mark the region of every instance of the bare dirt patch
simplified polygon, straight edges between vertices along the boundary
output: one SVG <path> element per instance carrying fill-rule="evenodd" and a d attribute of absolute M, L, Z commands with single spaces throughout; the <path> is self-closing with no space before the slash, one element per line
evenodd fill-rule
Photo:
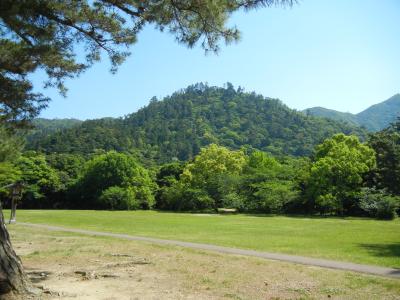
<path fill-rule="evenodd" d="M 14 247 L 20 256 L 33 283 L 44 291 L 40 299 L 199 299 L 400 299 L 400 280 L 372 276 L 264 260 L 248 257 L 221 254 L 178 247 L 152 244 L 134 241 L 127 241 L 110 238 L 92 237 L 63 232 L 54 232 L 11 225 L 10 230 Z"/>

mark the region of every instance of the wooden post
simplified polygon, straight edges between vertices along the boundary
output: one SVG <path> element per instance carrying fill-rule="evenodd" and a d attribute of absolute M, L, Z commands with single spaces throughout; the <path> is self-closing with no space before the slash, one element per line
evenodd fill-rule
<path fill-rule="evenodd" d="M 22 182 L 17 182 L 12 186 L 11 201 L 11 210 L 9 224 L 17 222 L 16 221 L 16 210 L 18 202 L 21 198 L 22 194 L 22 190 L 23 186 Z"/>

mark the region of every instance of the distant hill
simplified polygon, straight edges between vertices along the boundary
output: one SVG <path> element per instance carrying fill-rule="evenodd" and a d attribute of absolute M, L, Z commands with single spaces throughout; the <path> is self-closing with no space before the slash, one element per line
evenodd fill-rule
<path fill-rule="evenodd" d="M 37 135 L 27 144 L 28 148 L 47 152 L 65 152 L 86 154 L 99 150 L 135 151 L 147 158 L 160 162 L 170 161 L 175 159 L 184 160 L 190 159 L 199 152 L 200 148 L 211 143 L 216 143 L 238 150 L 241 146 L 257 148 L 274 154 L 303 155 L 309 155 L 317 144 L 336 133 L 354 134 L 363 137 L 367 134 L 363 129 L 347 123 L 305 115 L 289 108 L 276 99 L 266 98 L 255 93 L 247 93 L 228 84 L 226 88 L 212 87 L 202 84 L 195 84 L 159 101 L 153 99 L 148 106 L 123 118 L 114 119 L 110 118 L 85 121 L 68 128 L 61 129 L 49 134 Z"/>
<path fill-rule="evenodd" d="M 81 124 L 83 121 L 76 119 L 72 118 L 54 119 L 37 118 L 33 120 L 33 125 L 39 130 L 55 131 L 61 129 L 66 129 Z"/>
<path fill-rule="evenodd" d="M 61 130 L 68 129 L 81 124 L 83 121 L 76 119 L 71 118 L 57 119 L 52 119 L 38 118 L 32 121 L 34 128 L 28 133 L 27 138 L 28 142 L 31 142 L 39 138 L 43 138 L 53 133 Z"/>
<path fill-rule="evenodd" d="M 383 129 L 389 126 L 389 124 L 395 122 L 398 117 L 400 117 L 400 94 L 396 94 L 387 100 L 377 104 L 371 106 L 365 110 L 357 114 L 346 113 L 324 108 L 320 107 L 315 107 L 304 110 L 305 114 L 316 116 L 328 118 L 335 120 L 348 122 L 354 125 L 364 126 L 366 128 L 370 131 L 378 131 Z"/>

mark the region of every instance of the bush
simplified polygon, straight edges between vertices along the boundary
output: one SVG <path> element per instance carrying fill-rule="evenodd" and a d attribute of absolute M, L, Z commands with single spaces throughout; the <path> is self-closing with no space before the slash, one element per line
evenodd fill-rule
<path fill-rule="evenodd" d="M 128 210 L 137 209 L 139 206 L 136 196 L 133 190 L 129 188 L 124 188 L 116 186 L 112 186 L 103 191 L 99 199 L 99 201 L 103 204 L 104 208 L 114 210 Z"/>
<path fill-rule="evenodd" d="M 398 197 L 386 196 L 379 201 L 377 207 L 377 211 L 376 218 L 381 219 L 393 220 L 396 216 L 396 210 L 398 207 L 399 201 Z"/>
<path fill-rule="evenodd" d="M 331 214 L 340 211 L 340 204 L 337 198 L 333 195 L 329 193 L 330 194 L 321 195 L 317 197 L 316 202 L 316 208 L 322 215 Z"/>
<path fill-rule="evenodd" d="M 157 202 L 157 207 L 161 209 L 171 210 L 178 211 L 200 211 L 205 210 L 214 209 L 215 203 L 213 199 L 209 197 L 207 193 L 202 189 L 192 188 L 187 185 L 178 182 L 169 187 L 163 187 Z"/>
<path fill-rule="evenodd" d="M 271 181 L 265 181 L 253 184 L 251 186 L 254 191 L 251 198 L 246 201 L 246 209 L 251 210 L 267 213 L 281 213 L 285 212 L 285 208 L 287 204 L 293 202 L 298 197 L 298 193 L 294 187 L 292 182 L 283 180 Z"/>
<path fill-rule="evenodd" d="M 245 200 L 242 196 L 237 193 L 233 192 L 232 192 L 223 196 L 222 200 L 222 204 L 224 208 L 234 208 L 240 210 L 242 210 L 244 207 Z"/>
<path fill-rule="evenodd" d="M 363 189 L 359 196 L 359 203 L 360 207 L 368 216 L 373 217 L 380 219 L 394 219 L 396 216 L 396 210 L 400 205 L 400 198 L 395 196 L 388 195 L 384 191 L 367 188 L 368 189 Z"/>

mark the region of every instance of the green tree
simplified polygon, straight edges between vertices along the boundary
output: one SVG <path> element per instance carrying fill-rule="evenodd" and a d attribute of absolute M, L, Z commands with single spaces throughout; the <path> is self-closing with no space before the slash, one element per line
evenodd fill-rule
<path fill-rule="evenodd" d="M 21 152 L 23 148 L 23 139 L 12 132 L 9 128 L 0 123 L 0 162 L 10 162 L 14 161 L 19 157 Z"/>
<path fill-rule="evenodd" d="M 356 209 L 354 199 L 356 194 L 362 186 L 364 175 L 375 167 L 375 155 L 374 150 L 360 142 L 356 136 L 347 136 L 343 134 L 337 134 L 316 147 L 315 156 L 311 167 L 311 171 L 308 186 L 308 195 L 315 205 L 315 208 L 322 213 L 329 212 L 333 212 L 341 214 L 350 213 Z"/>
<path fill-rule="evenodd" d="M 44 155 L 41 155 L 33 152 L 20 157 L 16 163 L 16 165 L 21 172 L 21 178 L 26 185 L 24 189 L 24 192 L 21 205 L 25 207 L 33 207 L 40 208 L 49 207 L 53 208 L 52 197 L 61 187 L 60 179 L 56 171 L 51 167 L 47 163 Z"/>
<path fill-rule="evenodd" d="M 113 210 L 132 210 L 139 208 L 139 204 L 134 191 L 132 188 L 124 188 L 117 186 L 112 186 L 103 191 L 100 196 L 99 201 L 102 203 L 103 207 Z"/>
<path fill-rule="evenodd" d="M 85 208 L 103 208 L 102 203 L 99 199 L 103 192 L 110 187 L 120 187 L 130 189 L 134 192 L 136 200 L 138 201 L 140 208 L 147 209 L 151 208 L 154 203 L 154 197 L 153 192 L 155 186 L 146 169 L 140 166 L 138 162 L 131 156 L 126 154 L 114 152 L 108 152 L 108 153 L 96 156 L 87 162 L 82 175 L 75 186 L 75 193 L 72 195 L 75 200 L 75 206 Z"/>
<path fill-rule="evenodd" d="M 8 193 L 8 189 L 2 189 L 3 186 L 14 183 L 20 179 L 20 172 L 14 163 L 19 158 L 20 154 L 23 144 L 21 138 L 14 135 L 4 126 L 0 125 L 0 196 L 0 200 L 4 200 Z"/>
<path fill-rule="evenodd" d="M 52 153 L 46 156 L 46 162 L 53 168 L 57 171 L 60 178 L 61 184 L 66 188 L 72 184 L 78 177 L 81 173 L 83 169 L 85 162 L 84 158 L 78 154 L 56 153 Z"/>
<path fill-rule="evenodd" d="M 283 164 L 267 153 L 259 151 L 255 151 L 249 155 L 247 164 L 244 169 L 241 185 L 240 189 L 245 196 L 245 200 L 244 210 L 268 213 L 280 213 L 284 212 L 286 206 L 295 201 L 299 195 L 299 189 L 297 181 L 297 171 L 294 166 L 298 167 L 291 161 L 292 164 L 287 163 Z"/>
<path fill-rule="evenodd" d="M 193 188 L 198 188 L 203 189 L 207 192 L 208 196 L 215 201 L 214 207 L 216 208 L 222 205 L 223 196 L 229 193 L 232 193 L 235 188 L 234 180 L 235 176 L 241 173 L 246 161 L 244 153 L 241 151 L 232 151 L 224 147 L 219 146 L 215 144 L 210 145 L 201 149 L 200 153 L 195 158 L 193 162 L 186 165 L 181 176 L 182 182 Z"/>
<path fill-rule="evenodd" d="M 158 186 L 157 192 L 155 197 L 156 201 L 156 207 L 160 209 L 172 209 L 171 200 L 171 194 L 170 187 L 174 185 L 178 182 L 183 171 L 184 165 L 178 162 L 174 162 L 176 163 L 171 163 L 161 166 L 159 170 L 156 175 L 156 182 Z M 169 196 L 166 194 L 169 193 Z"/>
<path fill-rule="evenodd" d="M 379 188 L 384 188 L 396 195 L 400 195 L 400 118 L 397 123 L 393 124 L 388 128 L 377 133 L 370 135 L 368 143 L 376 152 L 376 156 L 377 166 L 373 173 L 371 185 L 375 185 Z"/>

